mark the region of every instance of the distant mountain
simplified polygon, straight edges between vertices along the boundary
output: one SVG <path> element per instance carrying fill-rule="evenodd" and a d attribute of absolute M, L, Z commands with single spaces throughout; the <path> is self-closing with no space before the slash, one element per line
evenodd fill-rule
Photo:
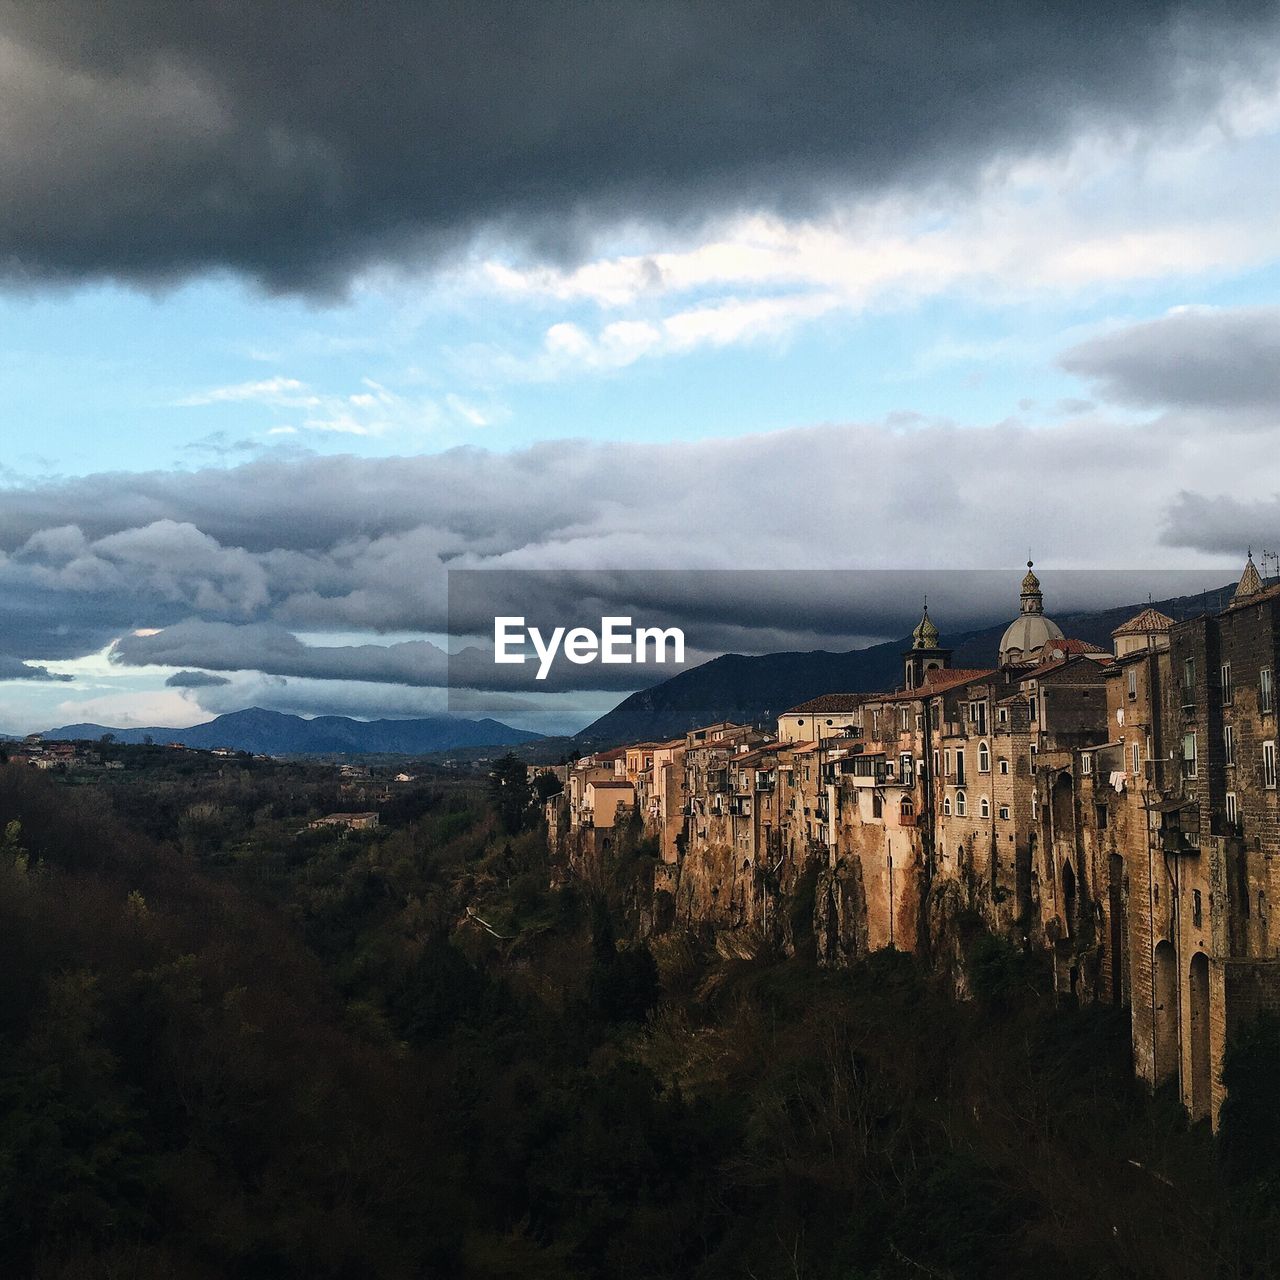
<path fill-rule="evenodd" d="M 902 654 L 911 641 L 906 638 L 843 653 L 821 651 L 780 653 L 750 657 L 731 653 L 682 672 L 659 685 L 632 694 L 576 736 L 580 745 L 601 748 L 628 742 L 669 739 L 691 728 L 724 720 L 746 723 L 773 718 L 794 705 L 824 693 L 889 691 L 902 684 Z M 1095 612 L 1052 615 L 1066 634 L 1111 649 L 1111 631 L 1146 606 L 1145 602 Z M 942 643 L 952 648 L 954 666 L 979 668 L 995 665 L 997 646 L 1009 619 L 985 627 L 944 637 Z M 1224 608 L 1236 586 L 1232 583 L 1211 592 L 1154 602 L 1152 606 L 1178 619 Z"/>
<path fill-rule="evenodd" d="M 177 742 L 190 747 L 206 749 L 225 747 L 260 754 L 284 755 L 379 754 L 422 754 L 464 747 L 507 746 L 541 739 L 542 735 L 517 729 L 492 719 L 472 720 L 445 716 L 419 719 L 363 721 L 337 716 L 325 716 L 308 719 L 254 707 L 218 716 L 213 720 L 184 729 L 161 727 L 122 729 L 93 724 L 73 724 L 44 732 L 41 737 L 53 740 L 95 740 L 110 732 L 120 743 L 141 744 L 149 738 L 157 743 Z"/>

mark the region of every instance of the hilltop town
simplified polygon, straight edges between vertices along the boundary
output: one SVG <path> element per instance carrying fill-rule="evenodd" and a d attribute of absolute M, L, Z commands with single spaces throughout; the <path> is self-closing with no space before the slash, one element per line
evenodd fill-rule
<path fill-rule="evenodd" d="M 608 862 L 628 824 L 637 824 L 658 851 L 639 917 L 650 935 L 686 927 L 712 933 L 721 947 L 789 946 L 797 910 L 811 916 L 820 963 L 838 967 L 886 947 L 921 954 L 952 975 L 964 995 L 963 940 L 982 929 L 1051 959 L 1056 990 L 1081 1002 L 1107 1002 L 1130 1010 L 1135 1071 L 1153 1088 L 1173 1080 L 1189 1116 L 1216 1124 L 1224 1097 L 1220 1073 L 1228 1042 L 1263 1011 L 1280 1009 L 1280 940 L 1270 938 L 1270 916 L 1280 891 L 1280 809 L 1277 798 L 1275 675 L 1280 628 L 1280 584 L 1264 581 L 1250 556 L 1228 608 L 1179 622 L 1148 607 L 1114 630 L 1112 651 L 1066 636 L 1045 612 L 1041 585 L 1029 561 L 1018 610 L 986 669 L 957 669 L 926 606 L 903 660 L 901 686 L 878 694 L 832 692 L 791 708 L 768 727 L 715 723 L 668 741 L 639 743 L 593 754 L 566 768 L 564 791 L 546 802 L 551 845 L 563 863 L 583 875 Z"/>

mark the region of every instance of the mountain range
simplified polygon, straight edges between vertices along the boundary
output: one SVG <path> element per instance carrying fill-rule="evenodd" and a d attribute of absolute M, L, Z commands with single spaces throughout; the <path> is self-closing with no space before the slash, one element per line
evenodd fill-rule
<path fill-rule="evenodd" d="M 839 654 L 827 651 L 787 652 L 755 656 L 728 654 L 686 670 L 659 685 L 632 694 L 575 736 L 581 748 L 605 748 L 629 742 L 666 740 L 683 734 L 691 728 L 724 720 L 746 723 L 772 719 L 791 707 L 824 693 L 890 690 L 902 685 L 902 653 L 910 645 L 910 636 Z M 1111 649 L 1111 632 L 1147 605 L 1148 601 L 1096 611 L 1054 615 L 1066 635 Z M 942 643 L 953 650 L 952 665 L 962 669 L 994 666 L 999 642 L 1008 624 L 1008 620 L 942 638 Z M 1232 583 L 1213 591 L 1152 602 L 1151 606 L 1178 620 L 1225 607 L 1236 586 Z"/>
<path fill-rule="evenodd" d="M 539 740 L 542 735 L 512 727 L 492 719 L 474 720 L 444 716 L 418 719 L 362 721 L 340 716 L 322 716 L 309 719 L 255 707 L 218 716 L 210 721 L 186 728 L 152 727 L 122 729 L 89 723 L 67 725 L 39 735 L 50 740 L 97 740 L 110 733 L 120 743 L 178 743 L 195 748 L 210 749 L 222 747 L 270 755 L 391 754 L 414 755 L 466 747 L 507 746 Z"/>

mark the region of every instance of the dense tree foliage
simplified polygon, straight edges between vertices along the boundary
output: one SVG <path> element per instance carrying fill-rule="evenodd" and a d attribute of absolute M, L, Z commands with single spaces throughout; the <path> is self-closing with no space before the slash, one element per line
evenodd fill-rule
<path fill-rule="evenodd" d="M 1022 955 L 978 937 L 971 948 L 974 1001 L 960 1005 L 908 956 L 886 953 L 845 974 L 817 971 L 804 932 L 798 957 L 726 960 L 687 935 L 634 941 L 631 880 L 650 857 L 642 839 L 620 839 L 617 875 L 561 884 L 526 805 L 513 826 L 486 779 L 434 775 L 384 795 L 380 828 L 353 833 L 305 827 L 317 813 L 366 805 L 318 767 L 180 773 L 157 766 L 106 786 L 79 786 L 0 767 L 0 1274 L 44 1278 L 395 1277 L 785 1277 L 830 1280 L 997 1276 L 1198 1278 L 1272 1275 L 1278 1246 L 1273 1114 L 1280 1037 L 1265 1025 L 1233 1051 L 1222 1160 L 1202 1127 L 1189 1130 L 1168 1097 L 1147 1098 L 1132 1080 L 1122 1014 L 1058 1007 Z"/>

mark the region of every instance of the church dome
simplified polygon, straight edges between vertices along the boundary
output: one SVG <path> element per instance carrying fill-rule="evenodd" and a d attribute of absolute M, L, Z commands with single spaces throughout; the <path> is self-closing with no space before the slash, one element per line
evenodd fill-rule
<path fill-rule="evenodd" d="M 1055 621 L 1041 614 L 1022 614 L 1011 623 L 1001 638 L 999 649 L 1000 661 L 1017 663 L 1037 659 L 1051 642 L 1064 639 L 1064 633 Z"/>
<path fill-rule="evenodd" d="M 1051 619 L 1044 616 L 1040 581 L 1033 571 L 1033 561 L 1027 561 L 1027 572 L 1022 581 L 1020 596 L 1020 615 L 1009 626 L 1000 640 L 999 659 L 1001 663 L 1017 663 L 1038 660 L 1046 651 L 1051 642 L 1065 639 L 1062 629 Z"/>

